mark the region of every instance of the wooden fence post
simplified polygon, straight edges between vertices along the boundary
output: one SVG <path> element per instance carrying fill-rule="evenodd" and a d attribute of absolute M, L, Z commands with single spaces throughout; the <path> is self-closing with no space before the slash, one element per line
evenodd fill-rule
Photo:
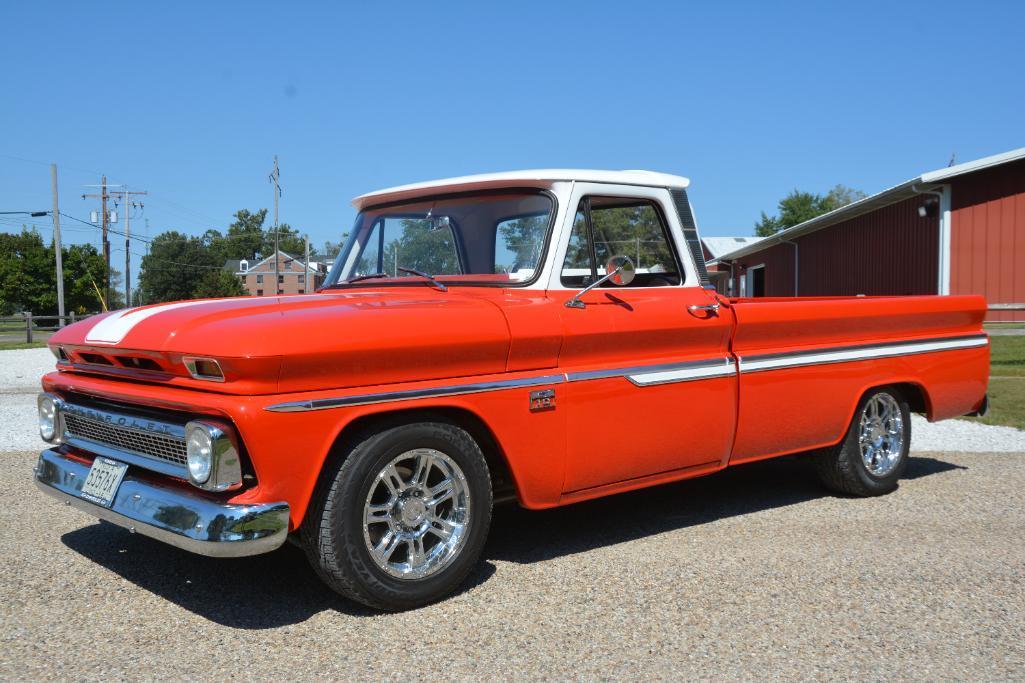
<path fill-rule="evenodd" d="M 26 343 L 33 343 L 32 314 L 29 310 L 25 312 L 26 328 Z"/>

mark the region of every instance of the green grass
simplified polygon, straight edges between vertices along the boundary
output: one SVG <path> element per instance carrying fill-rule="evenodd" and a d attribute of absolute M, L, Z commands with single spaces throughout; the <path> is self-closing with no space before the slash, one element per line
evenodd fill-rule
<path fill-rule="evenodd" d="M 963 418 L 969 420 L 992 425 L 1003 425 L 1025 430 L 1025 377 L 1011 377 L 1007 378 L 991 378 L 988 389 L 990 400 L 990 409 L 988 414 L 981 418 Z"/>
<path fill-rule="evenodd" d="M 34 342 L 30 344 L 23 342 L 14 342 L 0 341 L 0 350 L 11 350 L 35 348 L 41 348 L 46 347 L 46 342 L 42 341 Z"/>
<path fill-rule="evenodd" d="M 1021 336 L 995 336 L 990 338 L 991 372 L 992 377 L 1006 377 L 1010 376 L 1025 377 L 1025 335 Z"/>
<path fill-rule="evenodd" d="M 993 425 L 1003 425 L 1025 430 L 1025 336 L 1001 336 L 991 338 L 991 376 L 988 390 L 990 401 L 990 408 L 987 417 L 963 419 Z"/>

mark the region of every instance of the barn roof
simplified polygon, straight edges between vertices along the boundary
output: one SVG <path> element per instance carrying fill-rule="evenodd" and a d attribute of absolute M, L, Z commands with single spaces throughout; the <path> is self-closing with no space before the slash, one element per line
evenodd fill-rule
<path fill-rule="evenodd" d="M 756 236 L 743 236 L 739 237 L 702 237 L 702 242 L 714 260 L 729 252 L 765 239 L 764 237 Z"/>
<path fill-rule="evenodd" d="M 920 194 L 924 190 L 935 189 L 946 181 L 959 176 L 1025 159 L 1025 147 L 1003 153 L 928 172 L 919 175 L 892 187 L 777 233 L 756 244 L 746 245 L 719 256 L 718 261 L 731 261 L 774 245 L 833 225 Z"/>

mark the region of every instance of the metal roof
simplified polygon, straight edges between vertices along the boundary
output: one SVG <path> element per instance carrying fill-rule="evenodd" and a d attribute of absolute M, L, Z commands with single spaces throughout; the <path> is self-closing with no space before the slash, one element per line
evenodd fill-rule
<path fill-rule="evenodd" d="M 1007 152 L 932 171 L 923 174 L 870 196 L 809 220 L 768 237 L 756 244 L 747 245 L 719 256 L 718 261 L 731 261 L 766 248 L 827 227 L 920 194 L 922 190 L 932 189 L 949 179 L 997 166 L 1025 159 L 1025 147 Z"/>
<path fill-rule="evenodd" d="M 429 181 L 388 188 L 358 196 L 352 200 L 352 205 L 360 210 L 369 205 L 433 194 L 442 189 L 458 191 L 487 188 L 517 186 L 543 187 L 559 181 L 571 181 L 680 188 L 686 188 L 690 181 L 685 177 L 643 170 L 610 171 L 571 169 L 539 169 L 474 175 Z"/>
<path fill-rule="evenodd" d="M 721 256 L 729 252 L 765 239 L 764 237 L 756 236 L 742 236 L 738 237 L 702 237 L 701 241 L 710 254 L 712 259 L 710 263 L 715 261 Z"/>

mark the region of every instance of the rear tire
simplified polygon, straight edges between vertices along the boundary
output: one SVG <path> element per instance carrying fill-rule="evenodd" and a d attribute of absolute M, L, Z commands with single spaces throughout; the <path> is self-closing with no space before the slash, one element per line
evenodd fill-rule
<path fill-rule="evenodd" d="M 822 483 L 834 492 L 848 495 L 865 497 L 883 495 L 896 489 L 900 478 L 906 469 L 911 438 L 910 410 L 907 402 L 900 391 L 894 387 L 880 387 L 867 392 L 859 402 L 850 426 L 843 440 L 835 446 L 824 449 L 815 455 L 816 471 Z"/>
<path fill-rule="evenodd" d="M 342 595 L 373 608 L 392 611 L 411 609 L 439 600 L 457 588 L 476 565 L 483 549 L 491 519 L 492 493 L 489 470 L 480 447 L 466 431 L 449 423 L 423 422 L 392 427 L 362 438 L 321 480 L 301 528 L 301 538 L 311 564 L 325 583 Z"/>

